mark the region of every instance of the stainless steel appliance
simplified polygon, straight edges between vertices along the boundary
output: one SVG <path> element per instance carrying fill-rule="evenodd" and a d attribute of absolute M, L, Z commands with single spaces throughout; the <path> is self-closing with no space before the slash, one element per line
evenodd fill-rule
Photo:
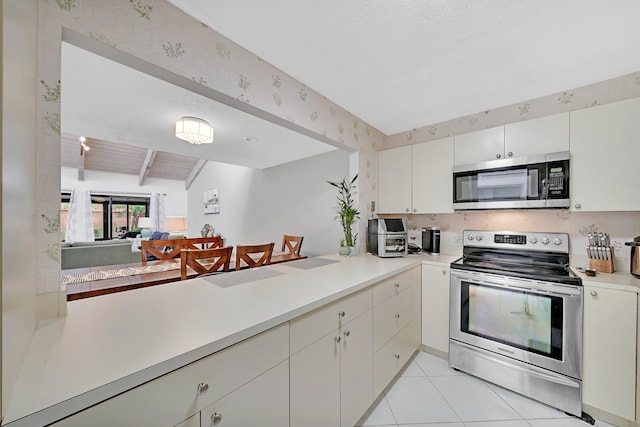
<path fill-rule="evenodd" d="M 636 236 L 632 242 L 627 242 L 624 244 L 631 247 L 630 262 L 630 274 L 636 277 L 640 278 L 640 236 Z"/>
<path fill-rule="evenodd" d="M 464 371 L 552 406 L 574 415 L 581 416 L 583 303 L 583 290 L 581 280 L 569 267 L 568 235 L 563 233 L 500 232 L 491 231 L 464 231 L 463 257 L 451 264 L 450 311 L 450 338 L 449 361 L 451 367 Z"/>
<path fill-rule="evenodd" d="M 519 158 L 513 158 L 468 165 L 458 165 L 453 167 L 453 204 L 455 210 L 488 209 L 545 208 L 559 208 L 568 207 L 570 203 L 569 190 L 569 151 Z"/>
<path fill-rule="evenodd" d="M 428 227 L 422 229 L 422 250 L 428 254 L 435 255 L 439 255 L 440 251 L 441 229 L 438 227 Z"/>
<path fill-rule="evenodd" d="M 371 253 L 380 257 L 399 257 L 407 255 L 408 234 L 407 233 L 407 223 L 405 219 L 397 218 L 378 218 L 368 220 L 367 245 L 367 252 Z"/>

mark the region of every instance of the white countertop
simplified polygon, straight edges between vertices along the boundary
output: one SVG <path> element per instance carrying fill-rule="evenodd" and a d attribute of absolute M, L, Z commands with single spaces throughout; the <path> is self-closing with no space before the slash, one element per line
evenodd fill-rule
<path fill-rule="evenodd" d="M 640 293 L 640 278 L 637 278 L 629 273 L 629 258 L 616 258 L 616 265 L 614 273 L 596 272 L 596 276 L 588 276 L 577 268 L 580 267 L 586 268 L 589 264 L 587 256 L 574 256 L 571 257 L 571 267 L 581 278 L 584 285 L 588 285 L 599 286 L 607 288 Z"/>
<path fill-rule="evenodd" d="M 46 424 L 130 389 L 349 294 L 421 263 L 448 264 L 457 257 L 419 255 L 399 258 L 380 258 L 367 254 L 353 257 L 326 256 L 339 262 L 307 270 L 291 267 L 281 264 L 264 267 L 284 273 L 280 276 L 223 288 L 202 279 L 195 279 L 68 302 L 67 316 L 41 325 L 36 332 L 2 425 L 29 426 Z"/>

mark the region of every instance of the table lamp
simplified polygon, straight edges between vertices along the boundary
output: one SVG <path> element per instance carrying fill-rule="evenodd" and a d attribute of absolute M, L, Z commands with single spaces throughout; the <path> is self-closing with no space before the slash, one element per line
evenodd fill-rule
<path fill-rule="evenodd" d="M 180 239 L 185 237 L 182 232 L 186 230 L 186 218 L 177 216 L 173 217 L 167 216 L 165 219 L 165 230 L 170 232 L 168 239 Z"/>
<path fill-rule="evenodd" d="M 155 225 L 154 222 L 151 218 L 147 217 L 139 217 L 137 223 L 139 228 L 140 226 L 141 228 L 141 233 L 140 231 L 141 238 L 147 238 L 151 236 L 153 232 L 152 227 L 156 226 Z"/>

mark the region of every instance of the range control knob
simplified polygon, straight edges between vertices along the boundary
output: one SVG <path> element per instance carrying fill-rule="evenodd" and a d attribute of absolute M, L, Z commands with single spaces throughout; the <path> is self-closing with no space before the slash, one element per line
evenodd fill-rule
<path fill-rule="evenodd" d="M 555 238 L 553 241 L 553 244 L 557 246 L 561 244 L 562 242 L 563 241 L 559 238 Z"/>
<path fill-rule="evenodd" d="M 547 238 L 545 237 L 541 239 L 541 243 L 545 245 L 549 244 L 550 240 Z"/>
<path fill-rule="evenodd" d="M 475 236 L 475 238 L 477 241 L 481 241 L 483 239 L 482 235 L 479 235 L 479 234 Z"/>
<path fill-rule="evenodd" d="M 538 241 L 539 240 L 535 237 L 533 237 L 528 241 L 532 244 L 536 244 Z"/>
<path fill-rule="evenodd" d="M 469 234 L 467 238 L 469 239 L 467 240 L 473 240 L 474 238 L 474 236 L 470 234 Z"/>

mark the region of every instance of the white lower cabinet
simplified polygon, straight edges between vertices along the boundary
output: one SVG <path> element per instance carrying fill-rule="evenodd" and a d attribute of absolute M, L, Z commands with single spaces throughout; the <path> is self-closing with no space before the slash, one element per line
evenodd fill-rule
<path fill-rule="evenodd" d="M 347 426 L 352 427 L 372 402 L 372 328 L 371 309 L 296 353 L 290 357 L 290 379 L 291 426 Z"/>
<path fill-rule="evenodd" d="M 422 265 L 422 344 L 425 346 L 443 353 L 448 353 L 449 341 L 449 311 L 450 289 L 450 275 L 448 266 L 430 265 Z"/>
<path fill-rule="evenodd" d="M 283 324 L 151 381 L 53 424 L 57 427 L 116 427 L 152 425 L 157 426 L 174 426 L 182 422 L 190 422 L 190 417 L 284 361 L 288 360 L 289 329 L 287 324 Z M 287 425 L 286 416 L 279 425 Z M 275 391 L 268 397 L 275 400 Z M 283 396 L 288 399 L 288 393 Z"/>
<path fill-rule="evenodd" d="M 200 413 L 196 413 L 196 414 L 192 416 L 186 420 L 176 425 L 175 427 L 201 427 L 201 422 Z"/>
<path fill-rule="evenodd" d="M 278 365 L 209 406 L 201 411 L 201 427 L 247 427 L 251 426 L 272 427 L 283 427 L 288 425 L 289 411 L 289 364 L 287 360 Z"/>
<path fill-rule="evenodd" d="M 637 349 L 636 345 L 637 323 L 637 296 L 635 292 L 616 290 L 597 286 L 597 282 L 584 282 L 583 385 L 582 403 L 632 421 L 636 419 L 636 363 Z"/>

